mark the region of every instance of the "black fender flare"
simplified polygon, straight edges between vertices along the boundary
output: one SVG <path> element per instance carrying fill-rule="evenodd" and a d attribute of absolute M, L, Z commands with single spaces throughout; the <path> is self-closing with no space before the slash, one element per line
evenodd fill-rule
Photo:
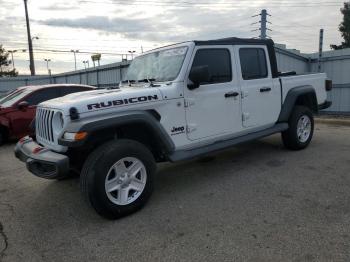
<path fill-rule="evenodd" d="M 116 128 L 120 126 L 131 124 L 135 124 L 139 123 L 144 125 L 151 130 L 160 141 L 161 146 L 164 147 L 165 151 L 169 153 L 173 152 L 175 148 L 174 144 L 170 137 L 160 123 L 152 113 L 148 111 L 129 111 L 127 112 L 115 113 L 111 113 L 107 115 L 101 115 L 80 119 L 76 121 L 71 122 L 66 126 L 65 131 L 74 133 L 77 132 L 87 132 L 88 136 L 84 140 L 78 141 L 72 141 L 61 138 L 58 139 L 58 143 L 61 145 L 71 147 L 78 147 L 83 145 L 89 138 L 89 134 L 92 134 L 97 131 L 106 129 L 111 128 Z"/>
<path fill-rule="evenodd" d="M 294 107 L 298 98 L 301 96 L 308 95 L 308 97 L 311 97 L 313 105 L 312 106 L 313 111 L 318 111 L 318 107 L 317 98 L 315 91 L 313 87 L 309 85 L 304 85 L 306 86 L 298 86 L 293 88 L 289 90 L 284 101 L 282 105 L 281 111 L 278 120 L 278 122 L 286 122 L 288 121 Z"/>

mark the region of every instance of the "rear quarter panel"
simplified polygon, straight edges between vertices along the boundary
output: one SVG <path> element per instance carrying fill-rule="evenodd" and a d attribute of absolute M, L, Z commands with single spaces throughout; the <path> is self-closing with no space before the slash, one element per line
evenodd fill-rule
<path fill-rule="evenodd" d="M 315 91 L 317 99 L 317 102 L 319 105 L 325 102 L 327 98 L 327 94 L 325 88 L 325 81 L 327 77 L 325 73 L 314 73 L 312 74 L 300 75 L 284 77 L 281 77 L 282 85 L 282 98 L 283 102 L 284 102 L 289 90 L 290 90 L 295 87 L 308 85 L 313 87 Z"/>

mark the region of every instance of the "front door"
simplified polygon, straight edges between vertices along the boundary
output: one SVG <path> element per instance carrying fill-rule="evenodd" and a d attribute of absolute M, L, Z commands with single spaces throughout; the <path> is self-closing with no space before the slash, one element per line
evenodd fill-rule
<path fill-rule="evenodd" d="M 240 100 L 240 90 L 236 74 L 234 63 L 233 46 L 211 46 L 209 47 L 201 46 L 195 48 L 190 69 L 190 73 L 193 68 L 207 67 L 209 72 L 209 77 L 206 82 L 200 83 L 198 88 L 191 90 L 185 87 L 185 101 L 187 128 L 187 135 L 190 140 L 196 140 L 211 137 L 218 137 L 233 133 L 242 129 L 241 123 Z"/>

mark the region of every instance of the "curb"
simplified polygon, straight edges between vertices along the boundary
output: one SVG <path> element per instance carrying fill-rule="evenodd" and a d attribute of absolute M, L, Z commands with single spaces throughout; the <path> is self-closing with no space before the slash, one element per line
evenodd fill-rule
<path fill-rule="evenodd" d="M 315 122 L 318 123 L 324 124 L 335 125 L 350 126 L 350 120 L 346 119 L 337 119 L 321 118 L 315 118 Z"/>

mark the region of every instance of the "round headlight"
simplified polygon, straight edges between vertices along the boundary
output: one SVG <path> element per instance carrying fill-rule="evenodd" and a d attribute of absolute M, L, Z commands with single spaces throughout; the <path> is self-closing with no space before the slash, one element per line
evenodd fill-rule
<path fill-rule="evenodd" d="M 59 113 L 59 122 L 60 128 L 63 128 L 64 124 L 64 120 L 63 115 L 62 113 Z"/>
<path fill-rule="evenodd" d="M 60 112 L 56 112 L 53 118 L 52 125 L 55 132 L 58 132 L 62 130 L 64 126 L 64 117 L 62 113 Z"/>

